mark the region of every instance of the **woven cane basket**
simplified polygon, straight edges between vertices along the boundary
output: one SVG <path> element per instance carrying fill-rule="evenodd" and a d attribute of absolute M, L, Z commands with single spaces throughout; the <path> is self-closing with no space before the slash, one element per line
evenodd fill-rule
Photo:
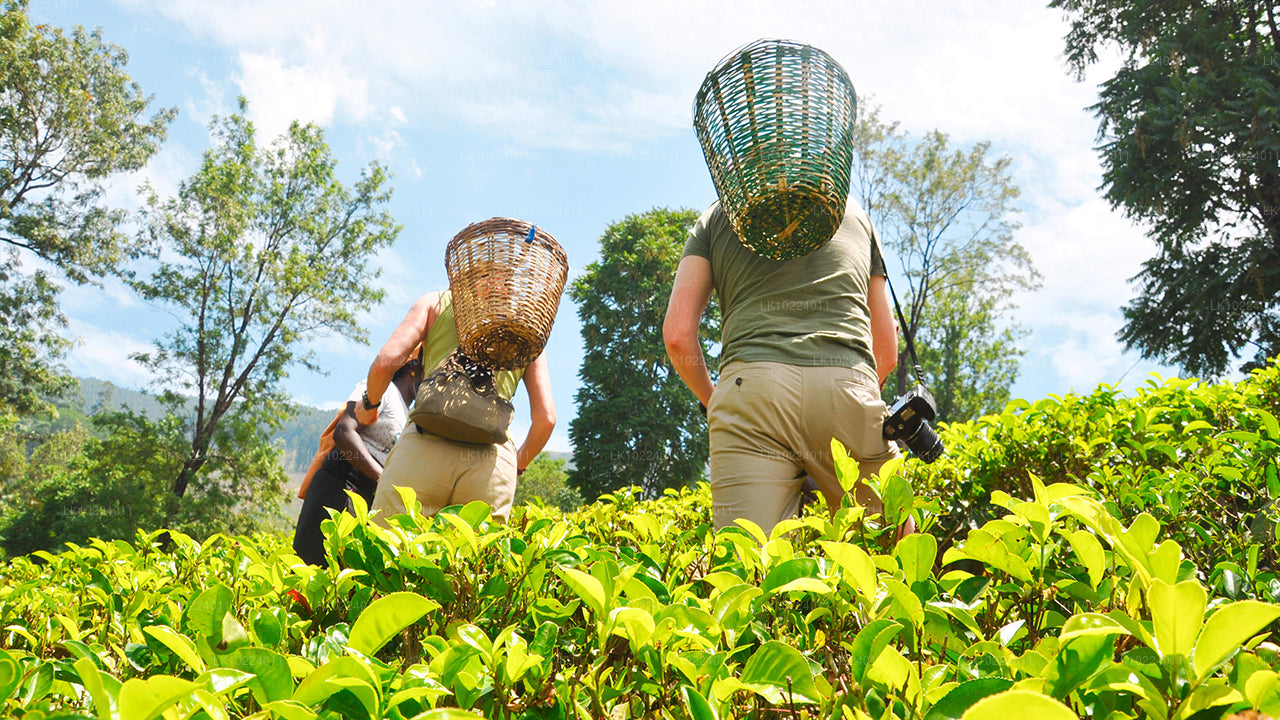
<path fill-rule="evenodd" d="M 568 272 L 567 257 L 552 235 L 526 222 L 508 218 L 493 218 L 467 226 L 448 243 L 445 260 L 450 284 L 460 348 L 468 356 L 495 370 L 512 370 L 527 367 L 542 351 L 549 337 Z"/>
<path fill-rule="evenodd" d="M 849 188 L 856 94 L 844 69 L 826 53 L 810 46 L 781 40 L 758 40 L 727 56 L 706 77 L 694 101 L 694 124 L 723 209 L 741 241 L 760 256 L 781 260 L 803 256 L 825 244 L 840 226 Z"/>

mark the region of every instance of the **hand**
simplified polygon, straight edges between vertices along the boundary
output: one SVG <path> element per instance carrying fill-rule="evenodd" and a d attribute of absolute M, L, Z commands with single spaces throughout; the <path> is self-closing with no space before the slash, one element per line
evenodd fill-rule
<path fill-rule="evenodd" d="M 376 406 L 371 410 L 366 410 L 361 403 L 355 403 L 355 409 L 354 411 L 357 422 L 362 426 L 372 425 L 377 419 L 378 415 L 378 409 Z"/>

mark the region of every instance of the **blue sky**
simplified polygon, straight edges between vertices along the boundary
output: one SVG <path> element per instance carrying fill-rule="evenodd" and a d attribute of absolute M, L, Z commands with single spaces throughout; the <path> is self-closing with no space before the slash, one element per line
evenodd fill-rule
<path fill-rule="evenodd" d="M 212 114 L 232 112 L 238 95 L 246 96 L 261 137 L 275 137 L 294 119 L 322 124 L 348 181 L 375 158 L 395 172 L 392 211 L 405 228 L 395 245 L 377 258 L 388 300 L 363 314 L 369 344 L 329 336 L 308 339 L 327 377 L 296 368 L 286 387 L 302 402 L 331 406 L 344 400 L 380 345 L 419 293 L 448 285 L 442 260 L 446 242 L 466 224 L 496 215 L 536 222 L 557 237 L 569 255 L 571 280 L 598 256 L 598 238 L 609 223 L 656 206 L 704 208 L 715 196 L 692 125 L 692 99 L 704 75 L 730 50 L 763 36 L 813 43 L 842 62 L 860 95 L 869 96 L 914 136 L 938 128 L 963 145 L 989 139 L 997 153 L 1011 156 L 1014 178 L 1022 189 L 1019 239 L 1045 278 L 1042 290 L 1018 298 L 1017 321 L 1031 331 L 1013 396 L 1034 399 L 1119 381 L 1132 388 L 1154 371 L 1171 376 L 1175 371 L 1125 352 L 1115 339 L 1132 277 L 1154 248 L 1141 231 L 1101 201 L 1092 105 L 1101 71 L 1078 84 L 1068 76 L 1061 58 L 1066 25 L 1059 13 L 1032 3 L 998 0 L 980 3 L 908 2 L 452 2 L 183 2 L 175 0 L 32 0 L 35 21 L 102 28 L 106 39 L 129 50 L 129 72 L 158 105 L 179 108 L 167 143 L 146 169 L 114 183 L 110 201 L 136 208 L 136 188 L 145 180 L 166 195 L 197 167 Z M 147 306 L 116 283 L 103 288 L 68 288 L 63 306 L 81 343 L 67 361 L 71 371 L 141 388 L 150 377 L 128 358 L 171 325 L 164 312 Z M 583 351 L 576 309 L 566 294 L 548 348 L 559 423 L 547 449 L 569 451 L 568 431 Z M 523 392 L 517 395 L 517 437 L 527 425 Z"/>

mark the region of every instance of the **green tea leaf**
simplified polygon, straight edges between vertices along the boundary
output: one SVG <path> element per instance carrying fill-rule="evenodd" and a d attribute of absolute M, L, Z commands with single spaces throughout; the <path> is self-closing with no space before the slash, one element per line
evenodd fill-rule
<path fill-rule="evenodd" d="M 1204 588 L 1192 579 L 1172 586 L 1159 579 L 1153 579 L 1147 595 L 1152 615 L 1152 627 L 1160 655 L 1165 658 L 1180 655 L 1189 657 L 1201 629 L 1207 598 Z"/>
<path fill-rule="evenodd" d="M 937 556 L 937 541 L 932 535 L 924 533 L 916 533 L 907 536 L 898 542 L 893 551 L 894 556 L 899 560 L 904 572 L 906 584 L 910 586 L 919 581 L 932 577 L 932 569 Z"/>
<path fill-rule="evenodd" d="M 933 705 L 923 720 L 959 720 L 968 709 L 979 700 L 1007 690 L 1014 684 L 1012 680 L 1001 678 L 983 678 L 965 682 L 953 688 L 941 699 Z"/>
<path fill-rule="evenodd" d="M 874 598 L 877 593 L 877 574 L 874 562 L 864 549 L 852 544 L 840 542 L 820 541 L 819 545 L 823 548 L 829 558 L 854 580 L 856 589 L 867 598 Z"/>
<path fill-rule="evenodd" d="M 120 717 L 132 720 L 152 720 L 162 714 L 170 707 L 192 694 L 197 687 L 193 682 L 169 676 L 157 675 L 144 680 L 135 678 L 127 681 L 121 686 L 118 703 Z"/>
<path fill-rule="evenodd" d="M 52 663 L 46 661 L 38 664 L 34 670 L 29 672 L 23 681 L 18 696 L 20 703 L 25 706 L 32 706 L 38 701 L 43 700 L 49 693 L 52 688 L 54 676 L 54 667 Z"/>
<path fill-rule="evenodd" d="M 257 610 L 252 617 L 252 625 L 255 633 L 263 645 L 273 647 L 279 644 L 283 636 L 283 629 L 280 622 L 273 613 L 263 610 Z"/>
<path fill-rule="evenodd" d="M 597 618 L 603 619 L 606 614 L 607 601 L 604 589 L 599 580 L 587 573 L 568 567 L 557 567 L 556 572 L 575 594 L 596 614 Z"/>
<path fill-rule="evenodd" d="M 797 649 L 777 641 L 766 641 L 748 660 L 741 675 L 741 681 L 751 686 L 768 701 L 775 704 L 815 704 L 821 702 L 821 696 L 814 683 L 809 664 Z"/>
<path fill-rule="evenodd" d="M 1108 663 L 1111 659 L 1114 647 L 1110 636 L 1093 634 L 1077 636 L 1061 645 L 1053 663 L 1044 674 L 1046 694 L 1064 701 L 1077 688 L 1083 685 Z"/>
<path fill-rule="evenodd" d="M 318 716 L 314 711 L 292 700 L 272 702 L 262 708 L 270 713 L 269 717 L 273 718 L 280 718 L 284 720 L 315 720 Z"/>
<path fill-rule="evenodd" d="M 199 657 L 194 643 L 187 638 L 177 633 L 167 626 L 155 625 L 143 628 L 143 631 L 150 635 L 163 644 L 171 651 L 180 658 L 193 670 L 197 673 L 203 673 L 206 668 L 204 661 Z"/>
<path fill-rule="evenodd" d="M 1093 533 L 1083 530 L 1077 530 L 1069 533 L 1063 533 L 1080 561 L 1085 567 L 1088 573 L 1090 586 L 1096 589 L 1104 575 L 1106 568 L 1105 554 L 1101 544 Z"/>
<path fill-rule="evenodd" d="M 1280 674 L 1269 670 L 1259 670 L 1249 676 L 1245 684 L 1245 696 L 1253 708 L 1257 709 L 1262 714 L 1273 716 L 1280 715 Z"/>
<path fill-rule="evenodd" d="M 1078 720 L 1078 716 L 1066 706 L 1050 697 L 1028 690 L 1007 690 L 1007 691 L 989 696 L 979 700 L 961 715 L 962 720 L 1008 720 L 1012 718 L 1034 718 L 1038 720 Z"/>
<path fill-rule="evenodd" d="M 713 708 L 698 690 L 686 685 L 681 687 L 681 696 L 684 702 L 685 708 L 692 720 L 719 720 Z"/>
<path fill-rule="evenodd" d="M 858 633 L 850 649 L 850 673 L 854 681 L 858 683 L 862 682 L 869 667 L 879 658 L 880 654 L 892 639 L 902 630 L 903 626 L 897 622 L 887 619 L 879 619 L 868 624 Z"/>
<path fill-rule="evenodd" d="M 492 509 L 486 502 L 476 500 L 468 503 L 458 512 L 458 516 L 469 524 L 474 528 L 479 528 L 480 524 L 489 519 Z"/>
<path fill-rule="evenodd" d="M 888 527 L 896 527 L 906 520 L 906 515 L 912 509 L 914 500 L 911 488 L 907 481 L 891 470 L 887 471 L 883 466 L 881 472 L 883 493 L 884 521 Z"/>
<path fill-rule="evenodd" d="M 21 682 L 22 676 L 21 664 L 12 654 L 4 650 L 0 650 L 0 703 L 11 697 Z"/>
<path fill-rule="evenodd" d="M 638 608 L 624 607 L 613 610 L 612 617 L 614 625 L 613 634 L 621 636 L 630 641 L 634 653 L 648 642 L 654 631 L 655 627 L 653 616 L 649 613 Z"/>
<path fill-rule="evenodd" d="M 118 718 L 118 709 L 117 705 L 120 686 L 117 680 L 102 672 L 89 658 L 81 658 L 74 663 L 74 667 L 84 689 L 90 694 L 99 717 L 110 718 Z M 0 692 L 0 701 L 4 700 L 4 695 Z"/>
<path fill-rule="evenodd" d="M 893 615 L 900 618 L 904 615 L 913 628 L 920 628 L 924 621 L 924 613 L 922 605 L 919 599 L 907 586 L 893 578 L 885 578 L 882 583 L 893 599 L 893 606 L 896 611 Z"/>
<path fill-rule="evenodd" d="M 1280 617 L 1280 606 L 1254 601 L 1241 601 L 1219 608 L 1206 621 L 1194 646 L 1193 664 L 1197 679 L 1202 680 L 1247 640 Z"/>
<path fill-rule="evenodd" d="M 1181 547 L 1175 542 L 1167 539 L 1153 550 L 1148 557 L 1153 577 L 1158 578 L 1168 584 L 1176 583 L 1181 560 Z"/>
<path fill-rule="evenodd" d="M 209 638 L 210 644 L 219 644 L 222 640 L 223 619 L 233 608 L 233 595 L 231 589 L 219 583 L 202 592 L 192 600 L 186 611 L 186 626 L 190 632 L 197 633 Z"/>
<path fill-rule="evenodd" d="M 348 642 L 352 648 L 366 655 L 372 655 L 382 648 L 392 638 L 408 626 L 416 622 L 428 613 L 439 608 L 439 603 L 412 592 L 397 592 L 380 598 L 369 605 L 352 626 Z"/>
<path fill-rule="evenodd" d="M 1033 577 L 1025 562 L 1019 557 L 1013 554 L 1001 539 L 982 529 L 978 529 L 970 532 L 961 550 L 965 555 L 1006 573 L 1016 579 L 1031 583 Z"/>
<path fill-rule="evenodd" d="M 803 557 L 785 561 L 772 568 L 761 583 L 760 588 L 766 598 L 774 593 L 778 588 L 801 578 L 817 578 L 819 574 L 817 561 L 811 558 Z"/>
<path fill-rule="evenodd" d="M 1096 613 L 1083 613 L 1071 617 L 1063 624 L 1059 638 L 1060 645 L 1067 643 L 1070 639 L 1080 636 L 1090 635 L 1109 636 L 1131 634 L 1129 629 L 1117 622 L 1112 617 Z"/>
<path fill-rule="evenodd" d="M 290 698 L 294 690 L 292 674 L 286 658 L 268 649 L 248 647 L 240 649 L 225 658 L 227 667 L 254 674 L 254 679 L 248 682 L 248 686 L 260 705 Z"/>

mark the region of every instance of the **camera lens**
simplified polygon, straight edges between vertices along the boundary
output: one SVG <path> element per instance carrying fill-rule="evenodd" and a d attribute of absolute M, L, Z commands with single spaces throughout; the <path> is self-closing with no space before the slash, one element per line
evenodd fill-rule
<path fill-rule="evenodd" d="M 913 433 L 906 437 L 904 441 L 909 450 L 925 463 L 934 463 L 943 453 L 945 448 L 936 432 L 930 425 L 928 421 L 922 419 Z"/>

